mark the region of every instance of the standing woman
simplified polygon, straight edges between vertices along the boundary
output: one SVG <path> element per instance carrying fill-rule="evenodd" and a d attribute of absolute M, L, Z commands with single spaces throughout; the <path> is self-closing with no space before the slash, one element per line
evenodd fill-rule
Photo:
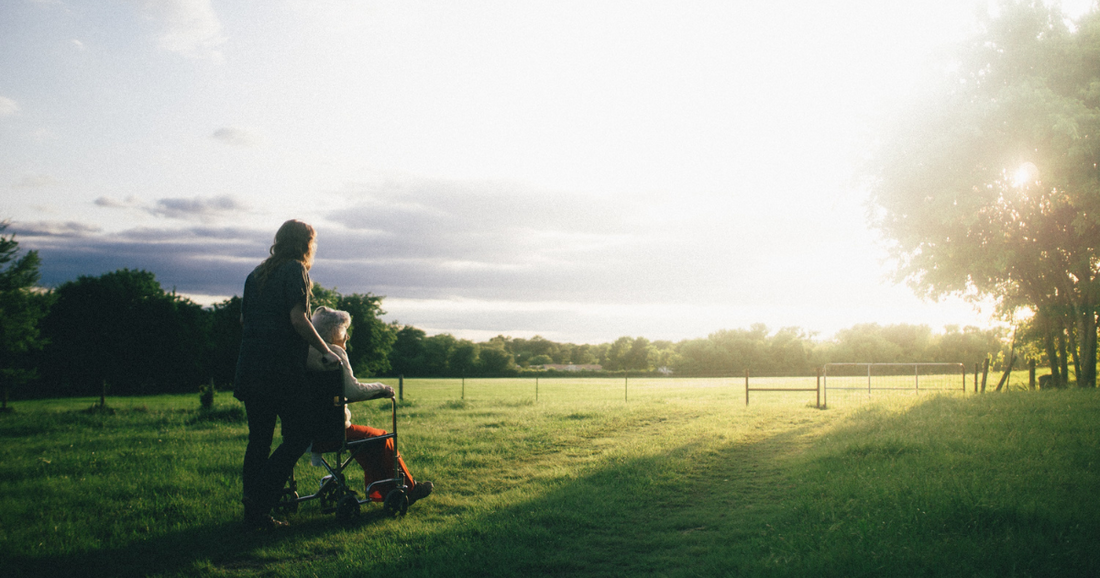
<path fill-rule="evenodd" d="M 321 352 L 324 363 L 335 366 L 340 360 L 319 336 L 311 323 L 309 302 L 311 283 L 308 273 L 316 250 L 315 231 L 309 224 L 290 219 L 279 228 L 267 259 L 252 271 L 246 279 L 241 307 L 242 341 L 235 377 L 234 396 L 245 403 L 249 432 L 243 467 L 243 500 L 246 525 L 258 528 L 281 526 L 286 524 L 271 517 L 270 512 L 295 464 L 311 443 L 311 421 L 306 409 L 305 365 L 308 351 L 311 346 Z M 282 421 L 282 445 L 270 453 L 277 416 Z"/>

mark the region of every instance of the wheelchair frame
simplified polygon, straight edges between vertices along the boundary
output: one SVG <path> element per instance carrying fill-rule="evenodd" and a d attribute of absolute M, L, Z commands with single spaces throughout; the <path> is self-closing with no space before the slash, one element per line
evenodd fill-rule
<path fill-rule="evenodd" d="M 321 462 L 329 474 L 323 477 L 316 493 L 302 496 L 298 492 L 298 483 L 292 471 L 285 488 L 274 508 L 276 512 L 284 514 L 297 512 L 301 503 L 319 499 L 323 513 L 335 513 L 338 520 L 347 521 L 359 515 L 361 505 L 372 502 L 370 495 L 375 486 L 392 483 L 395 488 L 386 493 L 382 502 L 384 512 L 392 517 L 404 515 L 409 507 L 409 487 L 406 482 L 403 470 L 398 462 L 397 439 L 397 399 L 390 398 L 392 429 L 388 434 L 349 442 L 346 437 L 344 408 L 348 403 L 343 394 L 343 376 L 340 370 L 320 372 L 309 372 L 316 374 L 310 381 L 313 414 L 319 421 L 318 432 L 314 437 L 315 447 L 326 448 L 325 441 L 331 445 L 333 441 L 321 439 L 322 428 L 328 425 L 332 436 L 334 429 L 331 423 L 326 424 L 324 420 L 339 420 L 340 432 L 340 442 L 334 451 L 322 452 Z M 365 488 L 365 499 L 359 499 L 357 492 L 348 487 L 345 470 L 359 453 L 374 444 L 383 443 L 389 439 L 393 439 L 393 478 L 374 481 Z M 323 456 L 327 453 L 335 453 L 335 458 L 331 462 Z"/>

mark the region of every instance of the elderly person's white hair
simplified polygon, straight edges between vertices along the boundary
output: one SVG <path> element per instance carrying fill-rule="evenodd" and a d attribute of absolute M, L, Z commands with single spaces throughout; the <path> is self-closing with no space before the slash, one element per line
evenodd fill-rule
<path fill-rule="evenodd" d="M 340 339 L 346 332 L 351 322 L 351 317 L 350 313 L 340 310 L 336 310 L 325 306 L 321 306 L 316 309 L 313 314 L 311 320 L 319 336 L 327 342 L 330 343 Z"/>

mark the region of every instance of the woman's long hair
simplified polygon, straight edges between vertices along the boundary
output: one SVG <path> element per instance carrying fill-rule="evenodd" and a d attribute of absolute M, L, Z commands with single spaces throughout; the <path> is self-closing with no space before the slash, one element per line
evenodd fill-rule
<path fill-rule="evenodd" d="M 274 243 L 269 250 L 270 256 L 262 262 L 258 268 L 258 281 L 261 290 L 271 272 L 288 261 L 293 260 L 301 262 L 308 272 L 312 265 L 316 248 L 315 231 L 311 225 L 294 219 L 284 222 L 275 235 Z"/>

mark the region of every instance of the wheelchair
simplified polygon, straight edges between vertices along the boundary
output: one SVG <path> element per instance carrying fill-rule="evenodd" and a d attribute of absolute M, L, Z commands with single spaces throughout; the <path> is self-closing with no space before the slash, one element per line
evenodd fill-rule
<path fill-rule="evenodd" d="M 324 371 L 307 371 L 310 411 L 315 425 L 312 450 L 322 454 L 322 465 L 327 471 L 314 494 L 299 495 L 297 481 L 292 471 L 274 509 L 279 514 L 296 513 L 301 503 L 317 500 L 324 514 L 333 513 L 338 521 L 348 521 L 358 516 L 362 505 L 381 500 L 384 512 L 391 517 L 403 516 L 408 510 L 410 489 L 398 464 L 397 439 L 397 402 L 390 398 L 392 425 L 390 432 L 385 435 L 350 441 L 346 439 L 344 406 L 348 403 L 343 394 L 343 374 L 341 369 Z M 357 492 L 348 487 L 346 470 L 358 454 L 377 444 L 385 444 L 388 439 L 393 439 L 393 478 L 377 480 L 365 488 L 365 498 L 360 499 Z M 377 486 L 392 486 L 382 499 L 370 498 Z"/>

